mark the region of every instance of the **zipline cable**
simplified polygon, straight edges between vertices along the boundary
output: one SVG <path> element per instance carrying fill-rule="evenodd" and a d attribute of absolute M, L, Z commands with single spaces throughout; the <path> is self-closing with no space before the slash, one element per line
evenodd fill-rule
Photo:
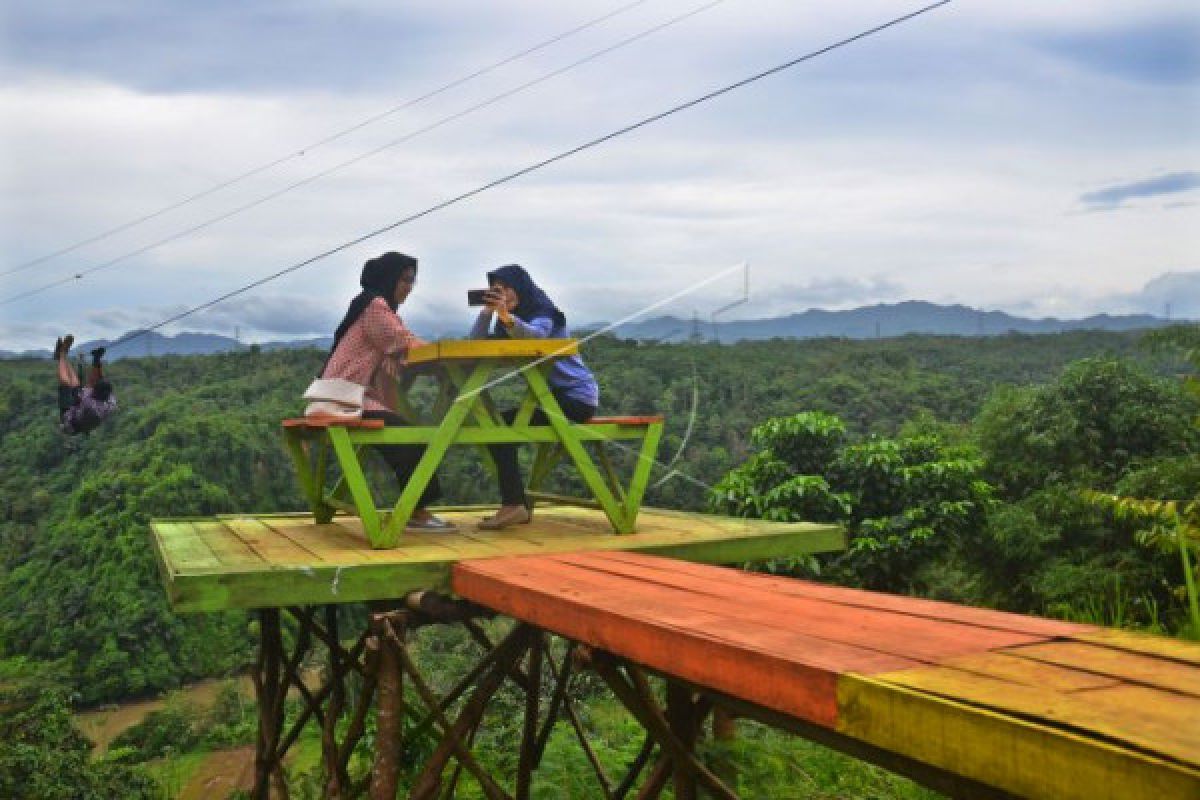
<path fill-rule="evenodd" d="M 305 156 L 307 152 L 340 139 L 399 112 L 437 96 L 595 26 L 646 3 L 651 0 L 636 0 L 611 11 L 464 76 L 442 85 L 418 97 L 404 102 L 282 156 L 145 215 L 129 221 L 53 252 L 23 263 L 0 273 L 0 277 L 8 276 L 95 243 L 201 199 L 294 159 Z"/>
<path fill-rule="evenodd" d="M 207 302 L 174 315 L 152 326 L 130 333 L 113 343 L 109 349 L 126 344 L 154 331 L 305 267 L 311 264 L 482 193 L 656 122 L 835 50 L 883 31 L 950 4 L 953 0 L 941 0 L 843 39 L 700 96 L 527 166 L 334 247 L 270 274 Z"/>
<path fill-rule="evenodd" d="M 438 120 L 392 141 L 288 185 L 262 197 L 149 244 L 73 274 L 0 300 L 0 305 L 6 305 L 78 280 L 180 239 L 224 221 L 385 151 L 547 81 L 686 20 L 727 1 L 711 0 L 706 3 L 599 50 L 568 64 Z"/>

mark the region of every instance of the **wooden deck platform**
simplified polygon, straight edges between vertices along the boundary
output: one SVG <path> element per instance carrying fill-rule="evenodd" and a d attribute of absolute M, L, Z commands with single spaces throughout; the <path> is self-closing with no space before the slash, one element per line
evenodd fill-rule
<path fill-rule="evenodd" d="M 896 596 L 858 591 L 618 551 L 467 561 L 454 566 L 454 592 L 533 625 L 602 649 L 721 696 L 774 722 L 892 766 L 889 758 L 1022 797 L 1114 800 L 1200 798 L 1200 644 Z"/>
<path fill-rule="evenodd" d="M 729 563 L 840 550 L 846 544 L 839 526 L 807 523 L 777 523 L 645 508 L 640 514 L 637 533 L 616 535 L 602 512 L 572 506 L 538 506 L 533 523 L 498 532 L 475 531 L 475 523 L 494 508 L 479 508 L 438 512 L 459 524 L 460 532 L 403 536 L 397 549 L 371 549 L 358 518 L 337 516 L 331 524 L 317 525 L 310 514 L 237 515 L 152 521 L 152 528 L 160 569 L 173 609 L 186 612 L 324 604 L 398 598 L 415 589 L 449 589 L 451 566 L 462 559 L 593 550 L 623 550 L 652 552 L 705 563 Z"/>

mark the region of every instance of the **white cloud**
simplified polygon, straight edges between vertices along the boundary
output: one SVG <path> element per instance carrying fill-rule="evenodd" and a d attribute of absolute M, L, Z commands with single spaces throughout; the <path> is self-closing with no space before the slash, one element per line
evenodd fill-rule
<path fill-rule="evenodd" d="M 1080 315 L 1102 310 L 1168 268 L 1195 267 L 1199 213 L 1193 205 L 1140 203 L 1118 214 L 1078 214 L 1077 198 L 1096 189 L 1193 169 L 1198 127 L 1180 119 L 1194 88 L 1133 84 L 1063 57 L 1039 43 L 1053 36 L 1118 31 L 1191 14 L 1185 2 L 1103 2 L 1020 7 L 958 4 L 334 255 L 197 317 L 215 330 L 234 324 L 287 336 L 334 323 L 355 291 L 360 263 L 383 249 L 400 249 L 422 258 L 421 282 L 407 314 L 430 321 L 467 319 L 460 296 L 491 265 L 525 263 L 579 321 L 611 319 L 741 260 L 752 263 L 754 299 L 739 315 L 786 313 L 789 303 L 929 300 Z M 0 225 L 7 268 L 131 219 L 287 153 L 458 75 L 620 4 L 452 3 L 385 4 L 348 1 L 292 5 L 284 17 L 306 41 L 330 43 L 297 68 L 294 82 L 236 67 L 288 52 L 287 30 L 256 26 L 268 6 L 221 6 L 197 17 L 203 36 L 183 37 L 182 22 L 147 21 L 144 6 L 110 7 L 106 18 L 67 15 L 60 4 L 28 5 L 18 13 L 43 19 L 38 37 L 5 55 L 6 86 L 0 90 L 4 164 Z M 727 3 L 647 41 L 210 228 L 21 303 L 0 306 L 0 347 L 41 346 L 42 326 L 91 325 L 76 335 L 117 335 L 116 327 L 157 323 L 151 310 L 192 306 L 584 140 L 897 13 L 895 3 L 810 4 L 749 0 Z M 99 264 L 277 190 L 694 6 L 665 0 L 643 6 L 532 57 L 143 226 L 0 281 L 0 298 Z M 736 280 L 679 303 L 680 311 L 720 307 L 741 291 Z M 179 52 L 119 50 L 141 25 L 156 29 Z M 219 53 L 231 59 L 228 68 L 203 71 Z M 223 30 L 233 44 L 213 49 Z"/>

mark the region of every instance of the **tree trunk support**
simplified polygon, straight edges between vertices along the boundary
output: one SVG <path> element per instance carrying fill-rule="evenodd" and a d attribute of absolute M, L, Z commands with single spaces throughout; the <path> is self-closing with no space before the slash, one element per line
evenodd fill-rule
<path fill-rule="evenodd" d="M 284 759 L 307 725 L 315 721 L 319 734 L 325 798 L 391 800 L 406 791 L 400 782 L 404 752 L 421 737 L 433 737 L 434 749 L 407 790 L 413 800 L 453 798 L 462 772 L 470 774 L 488 800 L 527 800 L 532 796 L 536 772 L 558 719 L 568 723 L 597 778 L 599 796 L 611 800 L 659 797 L 669 783 L 680 800 L 698 797 L 699 792 L 724 800 L 735 797 L 726 784 L 696 758 L 694 749 L 713 703 L 683 683 L 667 682 L 665 704 L 661 704 L 642 669 L 617 657 L 569 641 L 565 649 L 551 648 L 544 632 L 519 622 L 496 644 L 476 621 L 490 611 L 426 591 L 389 604 L 374 604 L 366 630 L 348 632 L 335 606 L 259 610 L 260 644 L 253 675 L 259 710 L 253 794 L 256 800 L 287 800 Z M 618 784 L 610 780 L 571 698 L 573 673 L 591 666 L 647 731 L 645 741 Z M 410 629 L 430 624 L 461 624 L 484 651 L 479 661 L 443 695 L 437 695 L 420 672 L 406 643 Z M 525 693 L 521 742 L 510 794 L 471 752 L 492 698 L 507 680 Z M 352 757 L 364 734 L 372 706 L 377 712 L 375 749 L 366 775 Z M 312 680 L 311 663 L 324 663 L 319 687 Z M 288 626 L 283 625 L 281 610 L 288 611 Z"/>

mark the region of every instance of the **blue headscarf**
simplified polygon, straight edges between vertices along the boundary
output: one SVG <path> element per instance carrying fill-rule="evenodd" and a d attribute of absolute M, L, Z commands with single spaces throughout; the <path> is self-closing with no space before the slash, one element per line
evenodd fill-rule
<path fill-rule="evenodd" d="M 548 317 L 552 319 L 556 329 L 565 326 L 566 322 L 565 316 L 550 299 L 533 281 L 529 275 L 521 266 L 513 264 L 500 267 L 487 273 L 489 285 L 496 281 L 514 290 L 518 298 L 518 304 L 513 314 L 527 323 L 538 317 Z M 508 336 L 507 330 L 498 321 L 492 335 L 504 338 Z"/>

